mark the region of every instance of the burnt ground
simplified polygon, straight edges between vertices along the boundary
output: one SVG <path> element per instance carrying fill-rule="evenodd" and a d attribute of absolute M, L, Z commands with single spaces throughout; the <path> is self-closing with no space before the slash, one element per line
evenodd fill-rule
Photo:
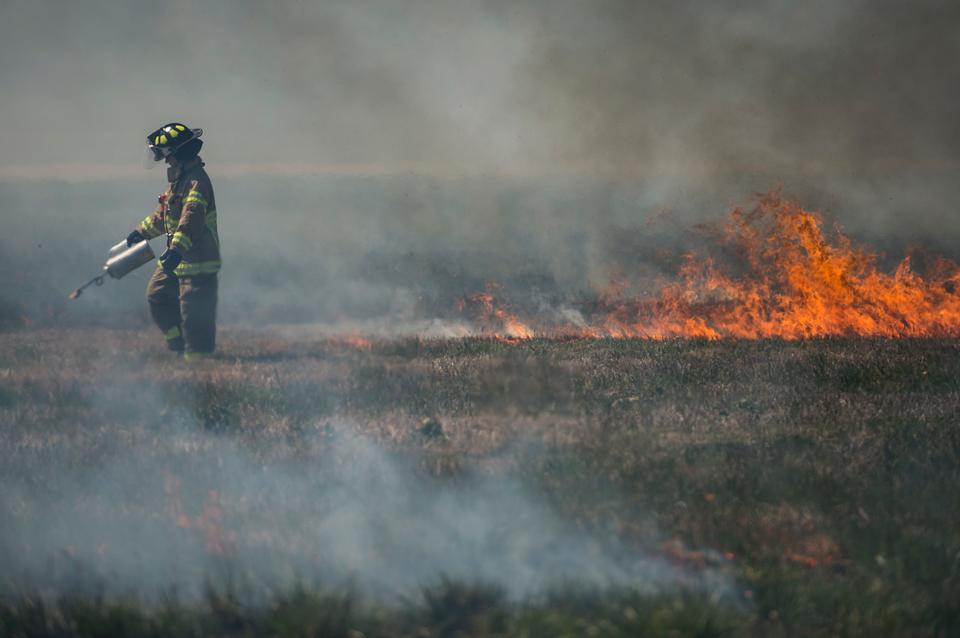
<path fill-rule="evenodd" d="M 571 635 L 958 635 L 960 622 L 960 342 L 954 340 L 876 340 L 747 341 L 534 340 L 512 344 L 486 339 L 426 340 L 285 340 L 227 330 L 216 359 L 186 364 L 161 351 L 152 332 L 37 330 L 0 333 L 0 564 L 0 634 L 13 635 Z M 354 580 L 333 577 L 339 555 L 311 558 L 313 528 L 331 529 L 364 509 L 330 510 L 326 494 L 355 486 L 357 502 L 364 502 L 367 476 L 387 466 L 404 488 L 392 494 L 380 531 L 388 543 L 408 527 L 423 536 L 457 516 L 461 541 L 476 563 L 445 555 L 436 575 L 397 591 L 404 569 L 383 588 L 367 583 L 394 566 L 363 564 Z M 578 570 L 555 582 L 537 575 L 562 550 L 575 562 L 595 549 L 601 558 L 572 563 Z M 477 545 L 469 534 L 493 519 L 500 526 L 498 543 Z M 527 534 L 525 504 L 534 510 L 532 539 L 555 544 L 543 558 Z M 374 448 L 376 461 L 355 462 L 356 440 Z M 634 571 L 612 568 L 624 555 L 648 561 Z M 537 586 L 516 590 L 518 561 Z M 177 578 L 203 582 L 198 595 L 176 588 Z M 515 537 L 523 537 L 523 551 L 503 561 L 496 547 L 513 553 Z M 276 576 L 284 559 L 294 566 L 292 580 Z M 343 554 L 342 536 L 332 536 L 331 553 Z M 433 523 L 434 502 L 451 507 Z M 578 579 L 597 566 L 602 579 Z M 541 531 L 544 525 L 565 531 L 556 537 Z M 264 556 L 270 569 L 244 559 Z"/>

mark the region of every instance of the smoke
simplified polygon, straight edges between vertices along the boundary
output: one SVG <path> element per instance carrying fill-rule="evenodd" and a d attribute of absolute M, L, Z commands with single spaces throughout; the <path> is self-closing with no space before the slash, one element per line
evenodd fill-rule
<path fill-rule="evenodd" d="M 548 38 L 532 64 L 537 82 L 530 86 L 551 109 L 541 111 L 559 147 L 595 160 L 683 174 L 695 171 L 709 177 L 740 179 L 752 172 L 792 179 L 809 175 L 864 174 L 956 165 L 960 129 L 945 116 L 948 104 L 956 101 L 954 82 L 958 77 L 957 7 L 945 2 L 920 2 L 907 6 L 891 2 L 804 2 L 740 2 L 720 4 L 616 2 L 592 4 L 589 11 L 572 2 L 545 16 Z"/>
<path fill-rule="evenodd" d="M 145 132 L 176 116 L 204 126 L 214 141 L 206 151 L 216 163 L 312 162 L 317 164 L 426 165 L 449 172 L 469 165 L 504 170 L 603 167 L 630 172 L 727 175 L 758 171 L 789 175 L 956 165 L 960 132 L 953 116 L 958 84 L 957 6 L 948 2 L 791 2 L 746 0 L 720 5 L 605 0 L 600 2 L 442 2 L 419 0 L 401 6 L 383 0 L 345 3 L 239 3 L 189 2 L 64 5 L 60 3 L 5 2 L 1 48 L 4 112 L 9 125 L 0 164 L 117 163 L 136 155 Z"/>
<path fill-rule="evenodd" d="M 138 273 L 69 305 L 62 297 L 98 269 L 105 251 L 145 215 L 164 186 L 160 173 L 136 173 L 144 133 L 174 118 L 206 129 L 204 156 L 217 193 L 224 258 L 222 321 L 259 326 L 282 323 L 447 319 L 455 300 L 498 280 L 516 304 L 555 306 L 601 289 L 616 272 L 649 283 L 672 268 L 671 254 L 691 247 L 690 227 L 775 186 L 896 260 L 910 243 L 956 257 L 960 129 L 954 114 L 960 82 L 958 8 L 951 2 L 738 2 L 719 5 L 627 1 L 416 2 L 270 3 L 83 3 L 6 2 L 0 10 L 0 102 L 6 125 L 0 153 L 0 210 L 6 225 L 0 240 L 0 298 L 0 325 L 147 324 L 140 290 L 148 273 Z"/>
<path fill-rule="evenodd" d="M 241 438 L 211 435 L 175 417 L 177 425 L 151 432 L 138 426 L 87 431 L 68 444 L 36 445 L 35 433 L 8 434 L 4 468 L 0 504 L 6 514 L 0 524 L 1 591 L 134 592 L 147 598 L 174 591 L 187 598 L 200 594 L 207 583 L 237 583 L 257 594 L 301 582 L 348 586 L 374 597 L 407 596 L 443 578 L 496 585 L 518 600 L 569 583 L 600 587 L 621 585 L 652 593 L 685 588 L 706 588 L 720 596 L 730 592 L 729 576 L 713 568 L 691 572 L 608 539 L 594 538 L 564 520 L 520 481 L 505 474 L 466 473 L 444 479 L 432 478 L 417 470 L 417 460 L 351 434 L 350 423 L 329 424 L 288 449 L 240 445 Z M 119 390 L 107 391 L 98 400 L 118 401 Z"/>

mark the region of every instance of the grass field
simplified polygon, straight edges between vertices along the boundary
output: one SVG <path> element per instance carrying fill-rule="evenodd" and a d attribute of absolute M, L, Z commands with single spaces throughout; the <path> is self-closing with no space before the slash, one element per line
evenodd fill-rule
<path fill-rule="evenodd" d="M 50 330 L 0 333 L 0 564 L 0 635 L 635 636 L 639 635 L 960 636 L 960 342 L 953 340 L 674 341 L 533 339 L 512 345 L 493 340 L 292 341 L 228 331 L 216 359 L 185 364 L 161 351 L 152 332 Z"/>

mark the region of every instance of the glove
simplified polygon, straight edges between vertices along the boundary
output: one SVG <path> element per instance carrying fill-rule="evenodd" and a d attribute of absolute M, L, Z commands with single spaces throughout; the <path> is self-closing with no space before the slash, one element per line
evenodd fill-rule
<path fill-rule="evenodd" d="M 174 269 L 182 262 L 182 255 L 177 249 L 169 248 L 162 253 L 159 259 L 162 269 L 168 274 L 174 274 Z"/>
<path fill-rule="evenodd" d="M 144 241 L 145 237 L 141 234 L 139 230 L 134 230 L 127 236 L 126 241 L 128 247 L 132 246 L 137 243 Z"/>

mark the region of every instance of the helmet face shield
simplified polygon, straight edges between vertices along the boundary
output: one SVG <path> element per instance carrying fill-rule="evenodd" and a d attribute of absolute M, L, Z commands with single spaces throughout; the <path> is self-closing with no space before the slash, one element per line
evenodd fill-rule
<path fill-rule="evenodd" d="M 142 164 L 144 168 L 149 169 L 156 167 L 163 158 L 163 156 L 159 154 L 158 149 L 151 146 L 146 146 L 142 155 Z"/>

